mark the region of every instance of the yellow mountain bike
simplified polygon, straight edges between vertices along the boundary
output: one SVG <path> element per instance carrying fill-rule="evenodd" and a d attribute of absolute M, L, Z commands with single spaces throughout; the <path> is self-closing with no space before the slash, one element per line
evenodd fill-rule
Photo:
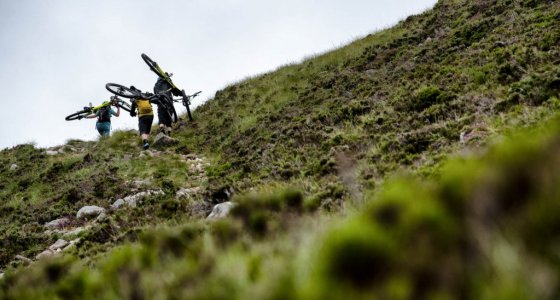
<path fill-rule="evenodd" d="M 112 105 L 115 105 L 130 113 L 131 105 L 125 101 L 120 99 L 116 96 L 112 96 L 110 100 L 104 102 L 100 105 L 93 107 L 90 102 L 90 107 L 85 107 L 81 110 L 75 113 L 69 115 L 64 119 L 67 121 L 79 120 L 84 118 L 104 108 L 109 107 Z"/>
<path fill-rule="evenodd" d="M 177 87 L 171 80 L 171 75 L 161 69 L 159 65 L 149 57 L 143 53 L 141 55 L 142 58 L 152 71 L 159 77 L 165 80 L 172 87 L 170 92 L 175 96 L 182 97 L 182 102 L 186 109 L 188 114 L 189 120 L 193 120 L 190 108 L 190 100 L 202 92 L 198 92 L 192 95 L 187 95 L 184 89 L 182 90 Z"/>

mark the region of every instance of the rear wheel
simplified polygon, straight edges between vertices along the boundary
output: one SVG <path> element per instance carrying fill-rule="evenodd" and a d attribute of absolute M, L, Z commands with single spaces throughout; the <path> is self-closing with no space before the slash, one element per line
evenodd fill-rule
<path fill-rule="evenodd" d="M 139 97 L 140 93 L 122 85 L 113 83 L 107 83 L 106 85 L 106 89 L 110 92 L 116 95 L 126 98 L 132 98 Z"/>
<path fill-rule="evenodd" d="M 66 121 L 70 121 L 77 120 L 84 118 L 93 112 L 92 111 L 91 109 L 84 109 L 86 110 L 79 111 L 73 114 L 69 115 L 65 118 Z"/>
<path fill-rule="evenodd" d="M 142 58 L 149 67 L 154 73 L 160 77 L 165 79 L 167 77 L 166 75 L 162 73 L 161 69 L 159 67 L 156 62 L 155 62 L 145 54 L 143 52 L 141 55 Z"/>
<path fill-rule="evenodd" d="M 117 105 L 124 110 L 128 112 L 132 111 L 131 110 L 131 105 L 127 102 L 123 101 L 119 101 Z"/>

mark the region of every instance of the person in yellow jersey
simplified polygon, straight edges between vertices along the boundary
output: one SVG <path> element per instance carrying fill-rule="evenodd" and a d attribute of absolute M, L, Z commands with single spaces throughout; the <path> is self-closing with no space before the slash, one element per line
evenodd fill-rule
<path fill-rule="evenodd" d="M 139 132 L 142 139 L 143 145 L 143 149 L 146 150 L 149 148 L 149 144 L 148 140 L 152 125 L 154 116 L 152 105 L 148 99 L 136 98 L 132 103 L 130 114 L 133 118 L 138 115 Z M 131 85 L 131 89 L 138 90 L 132 86 Z"/>

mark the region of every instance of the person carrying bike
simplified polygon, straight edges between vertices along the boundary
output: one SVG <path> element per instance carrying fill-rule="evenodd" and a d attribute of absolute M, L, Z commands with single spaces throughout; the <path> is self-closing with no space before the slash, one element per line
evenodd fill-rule
<path fill-rule="evenodd" d="M 139 133 L 142 139 L 143 145 L 143 149 L 146 150 L 149 148 L 149 144 L 148 140 L 151 129 L 152 124 L 154 115 L 152 106 L 149 100 L 144 98 L 135 98 L 132 103 L 130 114 L 133 118 L 138 115 L 138 119 Z M 138 91 L 134 86 L 130 86 L 132 90 Z"/>
<path fill-rule="evenodd" d="M 154 93 L 157 95 L 162 95 L 159 102 L 164 101 L 173 104 L 172 99 L 172 93 L 176 93 L 178 91 L 174 91 L 174 87 L 170 83 L 170 76 L 168 73 L 164 73 L 167 75 L 167 80 L 159 76 L 154 88 Z M 157 104 L 157 111 L 159 127 L 159 131 L 170 136 L 171 134 L 172 118 L 170 113 L 164 105 Z"/>
<path fill-rule="evenodd" d="M 111 105 L 108 105 L 100 109 L 95 113 L 91 114 L 85 117 L 90 119 L 97 118 L 96 127 L 97 130 L 102 137 L 110 136 L 111 126 L 111 116 L 120 117 L 120 107 L 116 105 L 116 97 L 111 97 Z M 117 111 L 115 112 L 110 106 L 117 106 Z"/>

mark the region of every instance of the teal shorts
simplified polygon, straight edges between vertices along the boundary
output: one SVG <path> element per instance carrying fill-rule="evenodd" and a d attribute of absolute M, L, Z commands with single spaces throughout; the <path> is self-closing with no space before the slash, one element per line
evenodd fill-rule
<path fill-rule="evenodd" d="M 96 128 L 101 136 L 109 136 L 110 134 L 111 126 L 111 122 L 97 122 L 96 124 Z"/>

